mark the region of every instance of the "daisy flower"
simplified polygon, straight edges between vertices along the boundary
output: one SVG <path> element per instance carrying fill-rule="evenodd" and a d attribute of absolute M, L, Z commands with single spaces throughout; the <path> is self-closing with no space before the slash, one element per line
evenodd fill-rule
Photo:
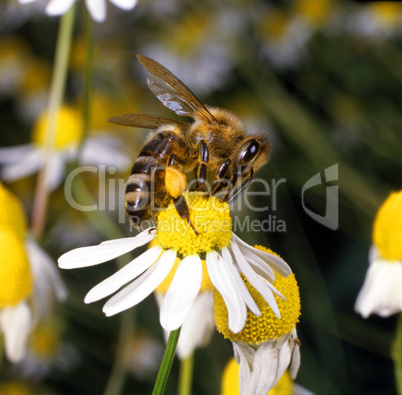
<path fill-rule="evenodd" d="M 33 279 L 28 257 L 22 240 L 15 234 L 3 225 L 0 225 L 0 258 L 2 263 L 0 266 L 0 285 L 1 289 L 0 300 L 0 332 L 4 337 L 5 352 L 8 359 L 12 362 L 18 362 L 24 358 L 27 339 L 32 327 L 32 311 L 28 303 L 33 291 Z"/>
<path fill-rule="evenodd" d="M 91 15 L 92 19 L 97 22 L 101 22 L 105 21 L 107 12 L 107 5 L 106 0 L 86 0 L 86 5 L 88 10 Z M 50 16 L 57 16 L 61 15 L 65 13 L 69 10 L 76 0 L 49 0 L 45 9 L 46 14 Z M 110 0 L 114 5 L 124 10 L 128 11 L 133 9 L 137 4 L 138 0 Z M 22 4 L 26 4 L 31 3 L 38 0 L 18 0 Z"/>
<path fill-rule="evenodd" d="M 377 213 L 373 227 L 373 244 L 371 247 L 369 255 L 369 265 L 363 286 L 358 295 L 355 305 L 355 310 L 365 318 L 374 313 L 382 317 L 387 317 L 398 312 L 402 311 L 402 191 L 398 191 L 390 194 Z"/>
<path fill-rule="evenodd" d="M 285 68 L 297 66 L 306 56 L 306 45 L 311 36 L 312 32 L 311 27 L 300 18 L 290 14 L 284 10 L 279 8 L 270 8 L 268 11 L 258 14 L 257 27 L 262 46 L 262 55 L 266 57 L 275 68 Z"/>
<path fill-rule="evenodd" d="M 231 358 L 225 367 L 222 377 L 221 384 L 221 390 L 220 395 L 240 395 L 239 388 L 239 366 L 236 361 L 235 358 Z M 269 391 L 269 395 L 311 395 L 312 393 L 296 384 L 295 384 L 290 375 L 289 371 L 285 371 L 285 372 L 274 387 Z"/>
<path fill-rule="evenodd" d="M 57 122 L 56 136 L 49 164 L 46 183 L 49 190 L 53 190 L 63 181 L 66 163 L 75 159 L 83 127 L 83 122 L 80 111 L 76 108 L 64 105 L 60 110 Z M 46 113 L 42 113 L 35 124 L 32 133 L 32 143 L 9 148 L 0 148 L 0 164 L 2 168 L 1 174 L 4 181 L 14 181 L 37 172 L 45 163 L 45 143 L 48 118 Z M 114 167 L 118 170 L 126 169 L 131 163 L 129 157 L 121 153 L 122 148 L 118 140 L 105 136 L 95 136 L 89 138 L 85 141 L 81 158 L 81 164 L 96 166 L 100 164 Z"/>
<path fill-rule="evenodd" d="M 276 316 L 281 316 L 273 293 L 282 296 L 271 283 L 275 278 L 274 270 L 281 276 L 289 276 L 291 271 L 288 265 L 280 258 L 270 253 L 253 248 L 242 241 L 233 233 L 229 206 L 215 197 L 207 198 L 200 193 L 184 193 L 190 212 L 190 220 L 199 235 L 178 214 L 173 204 L 159 213 L 156 228 L 149 228 L 134 237 L 106 241 L 97 246 L 85 247 L 70 251 L 59 258 L 59 267 L 69 269 L 96 265 L 110 260 L 129 252 L 154 240 L 155 245 L 129 263 L 113 275 L 94 287 L 85 297 L 85 303 L 94 302 L 118 292 L 107 301 L 103 308 L 104 313 L 108 316 L 114 315 L 139 303 L 153 292 L 170 273 L 178 256 L 182 258 L 162 302 L 160 310 L 160 322 L 165 331 L 173 331 L 182 326 L 191 309 L 202 286 L 203 276 L 202 258 L 206 260 L 207 271 L 213 285 L 223 297 L 228 310 L 229 327 L 235 334 L 242 330 L 247 318 L 247 306 L 255 315 L 261 315 L 260 310 L 245 285 L 240 274 L 244 275 L 270 307 Z"/>
<path fill-rule="evenodd" d="M 182 325 L 180 335 L 176 349 L 177 356 L 181 359 L 186 359 L 194 353 L 195 349 L 206 346 L 209 342 L 215 329 L 213 310 L 213 291 L 214 287 L 209 277 L 206 265 L 206 261 L 202 259 L 202 281 L 200 289 L 187 316 Z M 169 274 L 161 284 L 156 288 L 155 293 L 156 298 L 159 308 L 162 306 L 164 297 L 174 277 L 176 271 L 180 263 L 180 259 L 176 258 L 174 266 Z M 164 331 L 166 342 L 169 336 L 169 331 Z M 199 317 L 203 317 L 202 321 Z"/>
<path fill-rule="evenodd" d="M 247 320 L 242 330 L 235 334 L 228 324 L 228 312 L 222 296 L 214 291 L 214 306 L 216 329 L 233 343 L 234 353 L 235 358 L 240 367 L 239 380 L 239 390 L 241 395 L 266 395 L 278 382 L 288 367 L 292 380 L 296 377 L 300 364 L 300 356 L 299 343 L 295 327 L 300 315 L 300 299 L 298 286 L 293 273 L 286 278 L 279 276 L 274 280 L 273 285 L 285 296 L 286 300 L 275 297 L 281 314 L 281 318 L 277 317 L 261 295 L 254 288 L 246 278 L 245 283 L 248 290 L 255 301 L 261 313 L 258 317 L 250 310 L 247 315 Z M 263 247 L 258 246 L 257 249 L 275 256 L 273 252 Z"/>
<path fill-rule="evenodd" d="M 354 12 L 350 12 L 346 20 L 346 28 L 351 32 L 356 34 L 357 36 L 371 38 L 380 41 L 397 35 L 401 33 L 402 23 L 402 6 L 400 2 L 392 1 L 374 1 L 354 8 Z"/>
<path fill-rule="evenodd" d="M 213 15 L 198 10 L 184 13 L 179 16 L 175 16 L 176 20 L 174 24 L 164 24 L 157 41 L 146 44 L 140 52 L 153 59 L 163 59 L 163 64 L 169 69 L 177 71 L 183 81 L 192 81 L 192 88 L 201 95 L 205 95 L 219 88 L 229 79 L 232 71 L 234 61 L 236 38 L 241 30 L 241 23 L 242 19 L 225 8 L 224 12 L 215 8 Z"/>
<path fill-rule="evenodd" d="M 15 196 L 11 193 L 0 183 L 0 251 L 1 257 L 0 278 L 0 330 L 4 334 L 5 350 L 8 359 L 12 362 L 19 362 L 24 358 L 27 340 L 32 329 L 39 321 L 47 316 L 55 299 L 61 300 L 65 299 L 67 292 L 54 263 L 28 234 L 25 214 L 21 204 Z"/>
<path fill-rule="evenodd" d="M 62 340 L 63 322 L 54 316 L 51 316 L 46 319 L 41 321 L 33 330 L 30 334 L 27 344 L 27 350 L 24 359 L 19 363 L 13 366 L 12 370 L 17 375 L 26 379 L 39 380 L 43 379 L 54 368 L 58 368 L 62 370 L 72 366 L 73 362 L 77 360 L 77 353 L 71 344 L 66 343 Z"/>

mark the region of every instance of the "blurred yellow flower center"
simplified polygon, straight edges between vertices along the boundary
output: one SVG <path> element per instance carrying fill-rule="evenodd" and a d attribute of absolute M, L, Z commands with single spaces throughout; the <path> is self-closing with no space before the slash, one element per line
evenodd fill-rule
<path fill-rule="evenodd" d="M 255 301 L 261 313 L 261 317 L 256 316 L 250 311 L 247 312 L 247 319 L 243 330 L 236 334 L 230 331 L 228 327 L 228 314 L 226 306 L 220 293 L 214 290 L 214 310 L 216 327 L 219 332 L 232 341 L 239 340 L 249 344 L 259 344 L 271 339 L 279 339 L 284 335 L 292 331 L 299 320 L 301 306 L 300 303 L 299 289 L 294 274 L 286 278 L 277 275 L 272 285 L 287 299 L 285 300 L 274 294 L 281 316 L 279 320 L 263 298 L 245 278 L 243 278 L 247 288 Z M 271 250 L 265 248 L 260 246 L 255 247 L 259 249 L 274 254 Z"/>
<path fill-rule="evenodd" d="M 63 106 L 60 110 L 57 118 L 56 129 L 56 134 L 54 142 L 54 147 L 58 149 L 62 149 L 74 144 L 78 144 L 83 130 L 83 121 L 80 113 L 77 109 L 67 106 Z M 40 146 L 44 145 L 46 141 L 46 137 L 48 122 L 48 118 L 47 113 L 42 113 L 38 119 L 34 126 L 32 139 L 34 143 Z"/>
<path fill-rule="evenodd" d="M 373 242 L 382 258 L 391 261 L 402 261 L 402 191 L 398 191 L 390 194 L 377 213 L 373 227 Z"/>
<path fill-rule="evenodd" d="M 311 23 L 315 25 L 321 24 L 325 22 L 329 16 L 332 10 L 333 5 L 333 1 L 329 0 L 298 0 L 296 3 L 296 11 L 304 17 Z"/>
<path fill-rule="evenodd" d="M 156 292 L 159 292 L 165 294 L 167 291 L 173 279 L 175 273 L 179 264 L 182 261 L 178 258 L 176 258 L 174 265 L 169 274 L 160 285 L 156 288 Z M 200 290 L 200 292 L 210 291 L 214 291 L 214 287 L 209 277 L 206 265 L 206 261 L 202 259 L 202 267 L 203 271 L 202 276 L 202 282 Z"/>
<path fill-rule="evenodd" d="M 189 210 L 191 223 L 197 231 L 198 236 L 194 231 L 188 222 L 180 217 L 173 203 L 170 204 L 167 209 L 159 213 L 157 221 L 157 234 L 156 238 L 157 244 L 161 245 L 164 249 L 173 249 L 184 256 L 203 253 L 215 249 L 220 249 L 225 246 L 228 246 L 232 235 L 232 224 L 230 213 L 229 205 L 212 196 L 208 198 L 199 193 L 189 192 L 184 192 L 183 196 L 186 199 Z"/>
<path fill-rule="evenodd" d="M 194 55 L 201 45 L 208 31 L 208 20 L 207 16 L 201 13 L 193 13 L 191 14 L 187 14 L 171 26 L 171 30 L 166 34 L 166 38 L 168 38 L 166 45 L 170 47 L 173 51 L 183 57 L 187 57 L 189 58 Z"/>
<path fill-rule="evenodd" d="M 13 233 L 22 240 L 24 240 L 26 236 L 27 230 L 27 223 L 26 219 L 25 212 L 19 200 L 11 192 L 7 190 L 0 181 L 0 227 L 6 228 Z"/>
<path fill-rule="evenodd" d="M 221 387 L 221 395 L 240 395 L 239 388 L 239 366 L 236 362 L 234 357 L 228 363 L 225 368 L 222 378 Z M 291 395 L 294 393 L 293 388 L 294 387 L 293 382 L 288 371 L 285 372 L 274 387 L 269 391 L 267 395 Z"/>
<path fill-rule="evenodd" d="M 16 235 L 6 228 L 0 226 L 0 290 L 0 309 L 8 307 L 13 307 L 30 295 L 32 291 L 33 283 L 30 267 L 24 244 Z"/>
<path fill-rule="evenodd" d="M 372 14 L 377 18 L 377 20 L 385 26 L 389 26 L 393 27 L 397 25 L 400 19 L 402 10 L 402 6 L 400 2 L 394 1 L 374 1 L 368 5 Z"/>
<path fill-rule="evenodd" d="M 0 394 L 3 395 L 33 395 L 33 393 L 26 384 L 15 381 L 7 381 L 9 382 L 4 382 L 0 383 Z"/>
<path fill-rule="evenodd" d="M 57 326 L 53 323 L 44 323 L 39 324 L 31 335 L 30 338 L 30 346 L 35 354 L 40 357 L 44 359 L 50 359 L 55 356 L 56 353 L 60 344 L 60 340 Z"/>
<path fill-rule="evenodd" d="M 25 62 L 24 67 L 25 72 L 23 78 L 21 82 L 20 91 L 21 94 L 28 94 L 34 92 L 36 93 L 39 90 L 43 90 L 47 88 L 49 84 L 50 76 L 50 68 L 48 63 L 44 60 L 36 58 L 31 58 Z"/>
<path fill-rule="evenodd" d="M 277 40 L 281 38 L 285 33 L 288 26 L 289 21 L 288 17 L 283 10 L 275 9 L 277 10 L 272 10 L 268 12 L 265 16 L 262 16 L 259 26 L 259 29 L 262 35 L 268 39 Z"/>

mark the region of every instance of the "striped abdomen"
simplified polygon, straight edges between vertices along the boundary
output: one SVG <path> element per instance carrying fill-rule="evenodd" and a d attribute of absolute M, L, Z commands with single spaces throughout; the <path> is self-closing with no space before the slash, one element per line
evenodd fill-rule
<path fill-rule="evenodd" d="M 159 208 L 166 207 L 170 197 L 166 191 L 165 182 L 165 171 L 168 160 L 173 153 L 178 160 L 178 165 L 185 164 L 187 153 L 187 147 L 184 141 L 172 129 L 171 131 L 168 126 L 163 130 L 152 135 L 145 144 L 134 164 L 126 184 L 126 192 L 125 196 L 126 206 L 126 212 L 130 216 L 134 226 L 139 227 L 145 220 L 153 220 Z"/>

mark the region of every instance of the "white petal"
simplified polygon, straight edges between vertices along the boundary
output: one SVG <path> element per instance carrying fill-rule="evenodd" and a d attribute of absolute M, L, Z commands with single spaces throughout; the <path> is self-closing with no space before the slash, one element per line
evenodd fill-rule
<path fill-rule="evenodd" d="M 37 0 L 18 0 L 20 4 L 27 4 L 35 1 Z"/>
<path fill-rule="evenodd" d="M 60 276 L 59 271 L 55 262 L 37 243 L 33 237 L 29 236 L 27 239 L 26 247 L 30 262 L 33 276 L 35 280 L 35 291 L 34 295 L 35 313 L 39 310 L 39 316 L 48 313 L 52 306 L 52 299 L 54 299 L 54 294 L 59 301 L 65 300 L 67 296 L 67 289 Z"/>
<path fill-rule="evenodd" d="M 14 363 L 20 362 L 25 357 L 26 345 L 29 334 L 31 330 L 32 322 L 31 312 L 26 302 L 22 302 L 14 307 L 5 308 L 0 311 L 0 327 L 3 331 L 4 335 L 5 347 L 6 354 L 9 360 Z"/>
<path fill-rule="evenodd" d="M 162 251 L 162 247 L 158 246 L 154 246 L 127 264 L 121 269 L 111 276 L 100 283 L 89 291 L 84 300 L 85 303 L 92 303 L 112 294 L 124 285 L 144 272 L 158 259 Z"/>
<path fill-rule="evenodd" d="M 291 360 L 293 351 L 295 344 L 292 335 L 292 333 L 288 333 L 283 336 L 278 343 L 279 351 L 278 363 L 277 376 L 277 381 L 273 384 L 275 385 L 280 378 L 281 378 L 285 371 L 289 367 Z"/>
<path fill-rule="evenodd" d="M 295 327 L 292 333 L 292 339 L 294 342 L 294 348 L 292 353 L 292 357 L 291 364 L 289 370 L 290 375 L 293 381 L 296 377 L 299 369 L 301 360 L 300 351 L 300 344 L 298 341 L 296 329 Z"/>
<path fill-rule="evenodd" d="M 99 22 L 103 22 L 106 18 L 106 11 L 107 13 L 106 4 L 106 0 L 86 0 L 86 4 L 89 12 L 94 21 Z"/>
<path fill-rule="evenodd" d="M 371 245 L 369 251 L 369 263 L 371 263 L 378 260 L 382 260 L 381 259 L 379 255 L 378 249 L 373 245 Z"/>
<path fill-rule="evenodd" d="M 48 190 L 52 191 L 56 189 L 64 178 L 65 163 L 63 158 L 60 154 L 60 152 L 55 151 L 50 155 L 48 164 L 46 170 L 46 186 Z"/>
<path fill-rule="evenodd" d="M 102 164 L 108 167 L 112 166 L 119 170 L 125 170 L 132 162 L 131 158 L 127 155 L 123 153 L 123 149 L 124 149 L 118 140 L 105 136 L 89 137 L 84 145 L 81 157 L 81 163 L 85 165 L 97 165 Z"/>
<path fill-rule="evenodd" d="M 12 181 L 20 179 L 25 177 L 34 173 L 43 166 L 43 151 L 36 149 L 32 149 L 23 156 L 22 156 L 18 162 L 11 163 L 7 164 L 2 168 L 1 175 L 3 180 L 8 181 Z"/>
<path fill-rule="evenodd" d="M 106 315 L 109 316 L 116 314 L 137 304 L 143 300 L 159 286 L 169 273 L 172 268 L 176 258 L 176 251 L 172 250 L 168 250 L 142 275 L 111 298 L 104 306 L 103 310 Z"/>
<path fill-rule="evenodd" d="M 125 10 L 130 10 L 134 8 L 138 2 L 138 0 L 109 0 L 118 7 Z"/>
<path fill-rule="evenodd" d="M 188 315 L 183 323 L 176 351 L 180 359 L 184 359 L 188 357 L 198 348 L 208 344 L 214 331 L 213 293 L 208 291 L 207 291 L 199 293 L 194 302 Z"/>
<path fill-rule="evenodd" d="M 164 298 L 160 312 L 160 322 L 163 328 L 168 331 L 172 331 L 178 329 L 183 323 L 190 310 L 195 299 L 200 289 L 202 281 L 202 265 L 200 257 L 197 255 L 188 255 L 180 263 L 176 271 L 173 279 Z"/>
<path fill-rule="evenodd" d="M 257 395 L 266 395 L 275 385 L 282 375 L 283 374 L 278 374 L 278 369 L 280 358 L 280 340 L 271 340 L 259 346 L 255 355 L 252 367 L 252 371 L 249 386 L 252 391 L 248 392 Z"/>
<path fill-rule="evenodd" d="M 72 250 L 64 254 L 58 259 L 59 267 L 65 269 L 70 269 L 95 265 L 111 260 L 147 243 L 153 239 L 155 234 L 147 229 L 134 237 L 130 237 L 106 241 L 96 246 L 83 247 Z"/>
<path fill-rule="evenodd" d="M 355 310 L 365 318 L 374 313 L 384 317 L 394 314 L 398 312 L 402 311 L 402 262 L 397 261 L 391 262 L 380 260 L 376 260 L 371 263 L 367 271 L 363 286 L 358 295 L 355 305 Z"/>
<path fill-rule="evenodd" d="M 254 272 L 242 254 L 235 240 L 232 240 L 232 250 L 235 256 L 236 261 L 238 264 L 240 269 L 243 273 L 252 286 L 257 290 L 266 301 L 273 311 L 278 318 L 280 318 L 280 312 L 273 294 L 270 288 L 266 282 Z"/>
<path fill-rule="evenodd" d="M 228 318 L 229 328 L 232 332 L 237 333 L 243 329 L 247 318 L 247 310 L 245 302 L 240 296 L 238 290 L 233 281 L 231 281 L 231 271 L 228 269 L 224 259 L 215 251 L 211 251 L 207 253 L 206 259 L 207 269 L 212 283 L 221 295 L 225 303 L 228 310 Z"/>
<path fill-rule="evenodd" d="M 268 264 L 275 272 L 284 277 L 289 276 L 292 272 L 288 264 L 282 259 L 277 256 L 255 248 L 251 246 L 246 243 L 233 233 L 232 234 L 232 238 L 238 243 L 240 250 L 247 249 L 255 254 Z"/>
<path fill-rule="evenodd" d="M 32 144 L 27 144 L 25 145 L 18 146 L 7 148 L 0 148 L 0 163 L 3 164 L 13 163 L 17 162 L 18 163 L 31 151 L 35 149 L 34 145 Z"/>
<path fill-rule="evenodd" d="M 252 361 L 254 360 L 254 356 L 255 352 L 252 348 L 247 345 L 243 344 L 239 342 L 233 342 L 234 355 L 237 362 L 239 366 L 239 392 L 243 395 L 248 394 L 248 383 L 250 382 Z"/>
<path fill-rule="evenodd" d="M 275 279 L 275 275 L 273 271 L 269 265 L 264 261 L 256 255 L 249 250 L 248 249 L 244 249 L 240 252 L 242 252 L 244 256 L 251 266 L 256 273 L 268 281 L 273 282 Z"/>
<path fill-rule="evenodd" d="M 74 2 L 76 0 L 50 0 L 46 7 L 46 14 L 50 16 L 56 16 L 61 15 L 68 11 Z"/>
<path fill-rule="evenodd" d="M 249 292 L 241 277 L 239 273 L 233 264 L 232 257 L 227 247 L 222 247 L 222 256 L 226 263 L 232 274 L 232 278 L 237 286 L 242 298 L 246 304 L 253 313 L 253 314 L 257 316 L 261 316 L 261 313 L 256 303 Z"/>

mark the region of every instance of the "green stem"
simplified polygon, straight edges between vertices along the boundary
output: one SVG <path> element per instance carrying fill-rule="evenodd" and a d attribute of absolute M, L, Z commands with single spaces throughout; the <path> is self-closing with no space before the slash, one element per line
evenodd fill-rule
<path fill-rule="evenodd" d="M 191 395 L 191 390 L 193 374 L 194 359 L 194 355 L 193 353 L 185 359 L 181 360 L 180 362 L 179 385 L 178 395 Z"/>
<path fill-rule="evenodd" d="M 90 122 L 91 116 L 91 106 L 93 82 L 93 22 L 91 17 L 88 11 L 85 6 L 86 19 L 85 17 L 85 41 L 86 57 L 84 73 L 84 81 L 83 104 L 83 128 L 77 152 L 74 168 L 78 166 L 79 160 L 81 156 L 83 148 L 83 145 L 89 133 Z"/>
<path fill-rule="evenodd" d="M 112 370 L 104 391 L 103 395 L 118 395 L 122 390 L 126 376 L 125 359 L 127 346 L 133 331 L 133 310 L 128 310 L 120 313 L 120 318 L 118 340 L 117 348 Z M 108 239 L 113 239 L 123 237 L 123 235 L 114 222 L 104 213 L 98 210 L 84 212 L 94 226 Z M 83 179 L 79 176 L 74 179 L 72 186 L 74 197 L 78 204 L 88 207 L 94 205 L 95 201 Z M 119 257 L 117 258 L 117 265 L 119 269 L 124 266 L 124 261 Z"/>
<path fill-rule="evenodd" d="M 402 313 L 399 313 L 399 317 L 396 334 L 395 346 L 394 350 L 395 372 L 396 380 L 397 394 L 402 395 Z"/>
<path fill-rule="evenodd" d="M 45 159 L 44 164 L 39 174 L 34 198 L 31 231 L 38 239 L 42 234 L 44 227 L 49 192 L 46 183 L 47 175 L 49 168 L 49 163 L 56 135 L 57 120 L 59 109 L 62 103 L 64 92 L 67 73 L 67 68 L 71 44 L 74 21 L 75 8 L 73 5 L 61 18 L 58 35 L 55 58 L 55 63 L 52 76 L 47 113 L 48 121 L 46 130 L 45 149 Z"/>
<path fill-rule="evenodd" d="M 164 392 L 173 361 L 175 354 L 176 348 L 180 333 L 181 328 L 177 329 L 177 330 L 170 332 L 169 338 L 166 347 L 165 351 L 159 370 L 157 377 L 152 394 L 153 395 L 162 395 Z"/>
<path fill-rule="evenodd" d="M 110 375 L 105 389 L 102 395 L 116 395 L 120 394 L 124 384 L 126 376 L 126 355 L 128 342 L 133 331 L 132 309 L 120 313 L 120 323 L 117 348 L 112 371 Z"/>

